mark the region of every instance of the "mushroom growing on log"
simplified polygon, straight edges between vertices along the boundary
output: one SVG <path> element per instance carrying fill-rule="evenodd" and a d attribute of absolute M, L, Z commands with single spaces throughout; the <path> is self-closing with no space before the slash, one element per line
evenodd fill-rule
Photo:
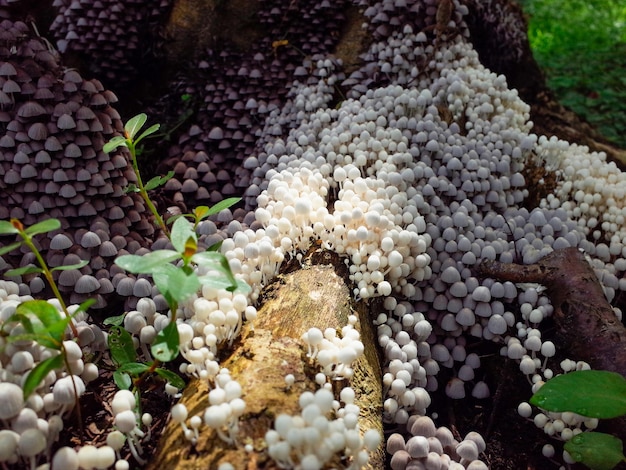
<path fill-rule="evenodd" d="M 346 269 L 338 256 L 331 252 L 314 253 L 317 263 L 280 276 L 262 292 L 264 299 L 253 328 L 247 324 L 231 355 L 220 364 L 231 371 L 232 378 L 241 384 L 246 410 L 240 420 L 238 446 L 227 445 L 213 429 L 203 429 L 194 448 L 190 447 L 179 424 L 171 420 L 164 431 L 149 469 L 217 468 L 219 463 L 229 462 L 237 469 L 270 469 L 279 468 L 267 455 L 264 436 L 273 426 L 276 410 L 291 415 L 299 415 L 299 397 L 302 392 L 316 390 L 315 376 L 318 367 L 306 357 L 306 347 L 300 337 L 313 325 L 322 330 L 330 328 L 339 330 L 347 324 L 348 315 L 358 314 L 361 339 L 365 346 L 365 354 L 355 362 L 353 378 L 348 383 L 344 380 L 336 380 L 333 386 L 337 400 L 342 387 L 349 386 L 355 390 L 355 404 L 360 407 L 359 425 L 361 432 L 376 428 L 382 435 L 382 395 L 379 360 L 375 346 L 376 338 L 364 304 L 352 305 L 350 289 L 344 279 L 337 274 L 335 266 Z M 209 390 L 206 380 L 194 379 L 187 386 L 179 403 L 185 405 L 190 416 L 203 414 L 208 404 L 207 395 Z M 383 468 L 384 453 L 380 445 L 378 450 L 371 455 L 368 468 Z M 344 468 L 348 465 L 336 456 L 332 460 L 334 468 Z M 289 373 L 295 377 L 295 384 L 286 386 L 285 378 Z M 243 448 L 248 444 L 252 446 L 252 451 Z"/>

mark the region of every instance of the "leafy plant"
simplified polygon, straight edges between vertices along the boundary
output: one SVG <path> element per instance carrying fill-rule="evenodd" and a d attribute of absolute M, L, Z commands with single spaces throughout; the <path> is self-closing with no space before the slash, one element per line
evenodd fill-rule
<path fill-rule="evenodd" d="M 520 0 L 529 21 L 528 37 L 535 58 L 546 74 L 547 84 L 563 104 L 582 116 L 595 126 L 604 136 L 622 146 L 626 146 L 626 119 L 624 115 L 626 99 L 626 86 L 622 71 L 626 63 L 624 52 L 626 51 L 626 9 L 622 2 L 599 0 Z"/>
<path fill-rule="evenodd" d="M 159 367 L 161 363 L 170 361 L 176 358 L 178 354 L 178 336 L 175 322 L 171 322 L 159 335 L 151 348 L 155 360 L 149 364 L 138 362 L 137 353 L 135 349 L 132 337 L 125 329 L 119 326 L 112 327 L 109 332 L 108 341 L 112 359 L 118 367 L 113 374 L 114 381 L 120 389 L 130 389 L 133 385 L 137 386 L 142 379 L 154 373 L 174 386 L 180 389 L 185 386 L 184 381 L 175 373 L 167 369 Z"/>
<path fill-rule="evenodd" d="M 78 333 L 72 321 L 73 316 L 88 309 L 94 303 L 93 299 L 83 302 L 71 316 L 53 277 L 52 271 L 79 269 L 85 266 L 88 262 L 84 260 L 76 264 L 49 268 L 33 241 L 33 236 L 60 229 L 60 220 L 51 218 L 25 228 L 19 220 L 0 221 L 0 235 L 17 235 L 22 239 L 0 248 L 0 256 L 26 245 L 35 256 L 40 267 L 31 265 L 5 271 L 7 277 L 37 273 L 43 273 L 51 287 L 54 294 L 61 307 L 63 314 L 51 304 L 42 300 L 31 300 L 20 303 L 16 308 L 16 312 L 3 323 L 1 332 L 9 343 L 21 341 L 33 341 L 58 353 L 38 363 L 27 376 L 22 386 L 25 400 L 31 395 L 50 372 L 65 367 L 68 371 L 71 370 L 64 342 L 68 325 L 74 337 L 78 337 Z M 4 329 L 12 327 L 21 324 L 21 330 L 16 335 L 14 330 L 9 332 Z M 74 382 L 72 382 L 77 403 L 79 395 Z"/>
<path fill-rule="evenodd" d="M 49 372 L 65 367 L 67 371 L 71 370 L 64 343 L 66 327 L 72 322 L 72 316 L 64 316 L 51 304 L 43 300 L 31 300 L 20 303 L 16 308 L 16 312 L 5 321 L 2 327 L 2 332 L 7 342 L 11 343 L 23 341 L 34 341 L 47 348 L 59 353 L 41 361 L 29 372 L 22 386 L 24 398 L 27 399 L 36 389 Z M 21 324 L 23 332 L 18 333 L 5 331 L 5 328 L 13 326 L 17 323 Z M 74 315 L 81 311 L 85 311 L 94 301 L 90 300 L 82 304 Z M 75 397 L 79 396 L 74 384 Z"/>
<path fill-rule="evenodd" d="M 18 235 L 22 240 L 10 244 L 0 248 L 0 256 L 10 252 L 18 248 L 22 245 L 26 245 L 34 255 L 40 267 L 31 265 L 9 270 L 3 274 L 8 277 L 18 276 L 35 273 L 43 273 L 49 284 L 55 297 L 59 302 L 66 318 L 71 318 L 65 302 L 53 278 L 52 272 L 55 271 L 79 269 L 88 264 L 88 261 L 82 260 L 78 263 L 70 265 L 54 267 L 50 269 L 39 251 L 33 241 L 35 235 L 51 232 L 60 228 L 62 223 L 57 219 L 51 218 L 35 224 L 27 228 L 17 219 L 12 219 L 9 221 L 0 221 L 0 235 Z M 68 322 L 74 336 L 78 336 L 76 329 L 72 322 Z"/>
<path fill-rule="evenodd" d="M 626 415 L 626 379 L 619 374 L 607 371 L 582 370 L 560 375 L 549 380 L 531 397 L 530 403 L 546 410 L 557 412 L 570 411 L 588 417 L 602 419 L 608 419 Z M 626 461 L 623 451 L 623 444 L 619 439 L 609 434 L 597 432 L 582 432 L 566 442 L 564 448 L 576 462 L 581 462 L 593 470 L 610 470 L 622 461 Z"/>
<path fill-rule="evenodd" d="M 118 325 L 123 321 L 123 316 L 109 322 L 114 325 L 109 332 L 108 343 L 112 357 L 118 367 L 114 374 L 114 379 L 118 387 L 127 389 L 132 387 L 137 391 L 140 383 L 151 374 L 155 374 L 181 389 L 185 384 L 177 374 L 159 366 L 163 363 L 174 360 L 178 355 L 180 341 L 176 324 L 176 313 L 180 304 L 198 292 L 202 285 L 208 285 L 215 289 L 248 290 L 248 285 L 234 278 L 227 260 L 215 247 L 203 252 L 198 252 L 198 238 L 196 232 L 199 223 L 206 218 L 239 202 L 241 198 L 230 198 L 211 206 L 199 206 L 190 213 L 173 217 L 167 221 L 173 225 L 170 231 L 150 199 L 147 192 L 164 184 L 173 176 L 173 172 L 152 178 L 144 186 L 137 163 L 137 146 L 142 139 L 156 132 L 160 128 L 157 123 L 136 136 L 147 120 L 147 116 L 142 113 L 132 118 L 126 123 L 123 136 L 116 136 L 103 147 L 104 152 L 110 152 L 121 146 L 129 148 L 137 183 L 128 189 L 140 193 L 159 225 L 170 241 L 175 250 L 156 250 L 141 256 L 135 255 L 120 256 L 114 261 L 117 265 L 134 274 L 150 274 L 156 286 L 167 302 L 171 312 L 170 323 L 158 333 L 150 351 L 154 360 L 149 363 L 139 363 L 131 334 Z M 197 274 L 200 268 L 204 274 Z"/>
<path fill-rule="evenodd" d="M 246 290 L 250 288 L 243 282 L 236 279 L 233 275 L 227 260 L 223 254 L 215 251 L 198 252 L 197 235 L 191 222 L 184 217 L 180 217 L 173 223 L 170 240 L 175 250 L 162 249 L 154 251 L 141 256 L 135 255 L 123 255 L 114 260 L 117 265 L 134 274 L 151 274 L 155 284 L 166 300 L 174 317 L 179 304 L 197 292 L 203 284 L 216 289 L 238 290 Z M 197 274 L 197 268 L 202 268 L 207 274 Z M 177 267 L 170 263 L 177 261 L 182 263 Z"/>
<path fill-rule="evenodd" d="M 217 289 L 238 290 L 248 290 L 249 286 L 235 278 L 224 255 L 216 251 L 198 252 L 198 241 L 196 231 L 197 223 L 212 214 L 229 207 L 239 201 L 236 197 L 222 202 L 211 208 L 203 206 L 186 215 L 194 218 L 193 224 L 185 216 L 175 219 L 169 238 L 175 250 L 159 249 L 143 255 L 123 255 L 114 260 L 117 265 L 134 274 L 150 274 L 155 284 L 168 303 L 171 313 L 170 323 L 162 330 L 158 332 L 155 340 L 151 347 L 151 353 L 154 361 L 149 364 L 137 362 L 137 355 L 130 333 L 117 325 L 110 330 L 108 342 L 112 356 L 119 368 L 113 373 L 116 384 L 121 388 L 137 387 L 146 377 L 154 373 L 180 389 L 185 383 L 175 374 L 161 367 L 161 363 L 172 361 L 178 356 L 180 343 L 176 321 L 176 313 L 180 304 L 198 292 L 202 284 Z M 202 270 L 205 274 L 198 274 L 198 269 Z"/>
<path fill-rule="evenodd" d="M 225 209 L 227 209 L 236 204 L 242 199 L 240 198 L 228 198 L 221 201 L 210 207 L 208 206 L 198 206 L 190 213 L 176 215 L 168 219 L 167 223 L 170 224 L 175 222 L 178 218 L 183 217 L 187 218 L 193 221 L 193 230 L 195 231 L 199 223 L 210 216 L 216 214 Z"/>
<path fill-rule="evenodd" d="M 156 176 L 151 179 L 144 185 L 139 169 L 137 158 L 138 151 L 137 146 L 144 138 L 158 131 L 160 127 L 160 124 L 155 124 L 146 129 L 136 138 L 137 134 L 145 124 L 147 120 L 147 116 L 144 112 L 130 119 L 124 126 L 124 135 L 114 137 L 103 146 L 103 151 L 107 153 L 111 152 L 120 147 L 125 147 L 129 150 L 132 165 L 137 181 L 137 185 L 130 185 L 126 191 L 138 192 L 145 202 L 155 219 L 157 224 L 165 234 L 169 236 L 169 230 L 147 192 L 163 185 L 174 176 L 174 172 L 170 171 L 166 176 Z"/>

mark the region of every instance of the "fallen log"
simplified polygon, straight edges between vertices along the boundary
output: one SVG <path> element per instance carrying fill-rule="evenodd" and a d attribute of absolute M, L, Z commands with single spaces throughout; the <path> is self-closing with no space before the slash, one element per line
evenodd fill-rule
<path fill-rule="evenodd" d="M 221 361 L 221 366 L 229 368 L 232 378 L 241 385 L 247 410 L 240 420 L 237 446 L 227 445 L 212 429 L 202 426 L 199 438 L 194 447 L 185 439 L 180 424 L 170 421 L 164 431 L 155 454 L 147 468 L 152 470 L 189 469 L 217 469 L 219 464 L 229 462 L 236 470 L 271 469 L 280 468 L 267 455 L 264 437 L 267 430 L 271 428 L 278 413 L 300 414 L 298 399 L 302 392 L 317 389 L 314 378 L 319 369 L 306 357 L 307 347 L 300 338 L 310 327 L 340 329 L 347 324 L 348 315 L 355 314 L 359 317 L 358 329 L 366 352 L 354 366 L 355 373 L 349 384 L 355 391 L 355 404 L 360 407 L 359 425 L 362 431 L 374 428 L 382 434 L 382 397 L 380 364 L 376 347 L 376 335 L 370 322 L 366 306 L 354 304 L 350 290 L 344 279 L 336 273 L 336 266 L 343 268 L 343 262 L 336 254 L 325 252 L 312 257 L 312 263 L 289 273 L 281 275 L 261 293 L 262 302 L 254 325 L 246 325 L 230 356 Z M 194 378 L 185 389 L 180 400 L 187 408 L 190 416 L 203 414 L 208 404 L 208 383 Z M 368 469 L 383 469 L 384 454 L 381 441 L 378 451 L 371 456 Z M 332 468 L 345 468 L 350 464 L 335 458 L 332 462 Z M 286 374 L 294 374 L 295 382 L 290 388 L 285 385 Z"/>

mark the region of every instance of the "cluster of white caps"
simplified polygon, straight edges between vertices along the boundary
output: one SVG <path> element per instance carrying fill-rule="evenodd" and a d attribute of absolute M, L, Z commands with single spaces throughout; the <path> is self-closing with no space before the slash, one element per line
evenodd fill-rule
<path fill-rule="evenodd" d="M 516 334 L 504 338 L 505 345 L 501 349 L 501 355 L 518 362 L 520 371 L 528 378 L 531 393 L 536 393 L 546 381 L 561 373 L 566 373 L 576 370 L 586 370 L 591 367 L 583 361 L 574 361 L 570 359 L 564 359 L 558 365 L 554 364 L 550 368 L 550 361 L 556 354 L 555 346 L 552 341 L 542 339 L 542 335 L 539 328 L 541 321 L 552 314 L 552 307 L 547 297 L 540 295 L 542 288 L 538 286 L 528 286 L 525 291 L 521 292 L 518 298 L 520 306 L 521 320 L 515 324 Z M 544 431 L 547 435 L 555 437 L 562 441 L 567 441 L 579 433 L 597 428 L 598 420 L 573 411 L 559 412 L 551 412 L 543 410 L 535 411 L 528 402 L 521 402 L 518 407 L 519 416 L 533 421 L 536 426 Z M 550 458 L 556 454 L 553 444 L 545 444 L 543 448 L 543 455 Z M 575 463 L 565 450 L 562 459 L 567 463 Z"/>
<path fill-rule="evenodd" d="M 358 320 L 355 315 L 349 315 L 348 324 L 341 329 L 341 335 L 337 335 L 337 330 L 333 328 L 327 328 L 323 332 L 317 328 L 313 327 L 303 334 L 301 338 L 308 347 L 308 357 L 315 361 L 321 368 L 320 376 L 315 379 L 321 385 L 333 380 L 345 379 L 350 380 L 354 373 L 352 365 L 364 352 L 364 346 L 360 339 L 360 335 L 355 326 Z"/>
<path fill-rule="evenodd" d="M 542 207 L 551 208 L 561 208 L 567 212 L 568 218 L 577 221 L 579 229 L 596 245 L 596 256 L 606 264 L 615 266 L 613 273 L 626 271 L 626 201 L 626 175 L 612 162 L 607 162 L 604 152 L 590 152 L 587 147 L 570 144 L 555 137 L 550 138 L 540 137 L 535 150 L 538 160 L 554 171 L 557 177 L 557 185 L 554 194 L 542 201 Z"/>
<path fill-rule="evenodd" d="M 474 377 L 481 360 L 465 348 L 470 341 L 487 340 L 503 343 L 502 354 L 517 361 L 535 389 L 555 373 L 548 363 L 555 345 L 541 339 L 540 323 L 553 312 L 548 300 L 532 288 L 520 293 L 514 284 L 474 278 L 471 268 L 484 259 L 532 263 L 556 248 L 581 247 L 590 255 L 610 301 L 626 284 L 616 279 L 626 270 L 622 174 L 612 165 L 582 148 L 529 134 L 528 108 L 506 84 L 505 80 L 483 68 L 471 46 L 460 41 L 436 48 L 425 43 L 425 36 L 406 27 L 387 41 L 372 45 L 365 75 L 373 67 L 393 85 L 353 93 L 335 109 L 329 106 L 335 81 L 330 60 L 315 64 L 323 72 L 319 83 L 295 86 L 288 104 L 270 115 L 265 127 L 290 125 L 290 137 L 266 142 L 264 161 L 252 156 L 244 165 L 263 168 L 265 181 L 258 186 L 256 220 L 263 228 L 238 231 L 220 247 L 236 276 L 253 287 L 250 296 L 205 287 L 176 313 L 184 364 L 180 370 L 210 382 L 206 412 L 188 419 L 185 408 L 175 407 L 172 415 L 185 429 L 185 434 L 193 443 L 202 424 L 214 428 L 227 442 L 236 442 L 237 421 L 246 409 L 241 387 L 217 361 L 219 349 L 233 343 L 244 321 L 254 320 L 258 295 L 288 257 L 297 259 L 316 239 L 324 247 L 346 256 L 356 298 L 384 297 L 383 310 L 374 318 L 384 356 L 384 421 L 401 432 L 388 440 L 387 449 L 392 455 L 392 468 L 486 468 L 478 459 L 485 442 L 473 433 L 456 442 L 445 427 L 437 428 L 426 414 L 433 393 L 444 379 L 446 393 L 453 398 L 464 398 L 467 383 L 476 399 L 489 396 L 488 386 Z M 270 455 L 284 468 L 320 469 L 333 454 L 349 456 L 354 469 L 364 465 L 368 452 L 377 446 L 378 433 L 360 429 L 352 388 L 345 387 L 337 400 L 328 389 L 329 380 L 350 378 L 352 364 L 364 350 L 351 318 L 341 336 L 311 328 L 302 339 L 311 356 L 321 364 L 320 390 L 300 397 L 301 415 L 280 415 L 266 438 Z M 62 426 L 62 415 L 73 406 L 74 394 L 63 403 L 60 383 L 81 384 L 97 376 L 97 367 L 82 363 L 82 352 L 71 369 L 45 378 L 37 393 L 1 417 L 10 425 L 0 433 L 0 459 L 33 461 L 50 446 Z M 527 193 L 521 170 L 531 150 L 563 177 L 555 193 L 532 212 L 518 207 Z M 126 316 L 124 325 L 137 339 L 137 346 L 149 360 L 149 346 L 172 317 L 158 312 L 153 300 L 145 298 Z M 23 376 L 43 354 L 37 345 L 14 343 L 2 351 L 2 387 L 18 390 Z M 534 420 L 550 434 L 575 434 L 580 417 L 539 413 Z M 114 414 L 119 433 L 138 453 L 142 436 L 124 405 Z M 0 316 L 4 321 L 20 300 L 16 284 L 4 283 L 0 285 Z M 97 350 L 106 343 L 103 333 L 79 322 L 78 329 L 92 340 L 80 342 Z M 105 452 L 113 465 L 121 437 L 115 433 Z M 37 445 L 21 443 L 23 433 L 37 438 Z M 432 59 L 418 67 L 421 57 Z M 56 455 L 72 454 L 63 448 Z"/>
<path fill-rule="evenodd" d="M 80 347 L 77 342 L 68 340 L 63 342 L 67 364 L 48 373 L 34 392 L 25 401 L 22 387 L 26 378 L 39 363 L 53 356 L 56 352 L 28 339 L 9 342 L 0 337 L 0 418 L 4 426 L 0 433 L 0 461 L 2 465 L 17 464 L 34 469 L 42 456 L 46 456 L 49 462 L 52 456 L 52 449 L 64 427 L 64 418 L 72 412 L 77 400 L 85 391 L 85 384 L 99 377 L 98 367 L 93 363 L 84 361 L 83 349 L 96 353 L 106 346 L 106 336 L 97 326 L 86 324 L 86 315 L 79 313 L 72 319 L 79 334 Z M 20 295 L 18 284 L 8 281 L 0 281 L 0 325 L 11 336 L 26 333 L 21 323 L 8 321 L 15 312 L 18 305 L 33 298 L 28 295 Z M 96 458 L 90 447 L 78 454 L 69 448 L 63 448 L 54 455 L 58 462 L 65 462 L 65 456 L 70 455 L 70 461 L 76 463 L 57 467 L 71 469 L 78 468 L 79 463 L 85 469 L 110 467 L 115 461 L 114 451 L 102 450 Z M 62 312 L 60 305 L 54 299 L 48 302 Z M 70 313 L 76 312 L 77 305 L 67 307 Z M 89 465 L 91 461 L 103 466 Z"/>
<path fill-rule="evenodd" d="M 379 432 L 374 429 L 362 430 L 359 426 L 359 408 L 355 403 L 355 392 L 349 387 L 344 387 L 336 399 L 329 384 L 313 392 L 304 392 L 299 396 L 300 415 L 279 414 L 274 421 L 274 428 L 268 431 L 265 436 L 269 454 L 281 468 L 296 468 L 302 470 L 318 470 L 338 459 L 349 459 L 348 470 L 355 470 L 366 466 L 369 460 L 369 454 L 377 449 L 381 438 Z"/>

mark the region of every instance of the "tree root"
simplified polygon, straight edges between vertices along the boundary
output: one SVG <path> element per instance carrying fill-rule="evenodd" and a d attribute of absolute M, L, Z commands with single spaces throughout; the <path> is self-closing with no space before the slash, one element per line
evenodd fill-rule
<path fill-rule="evenodd" d="M 490 277 L 500 281 L 508 281 L 516 283 L 538 283 L 545 286 L 554 308 L 553 316 L 558 332 L 560 342 L 575 360 L 582 360 L 589 363 L 593 369 L 617 372 L 626 377 L 626 327 L 617 317 L 613 309 L 606 299 L 601 285 L 593 269 L 579 250 L 573 247 L 554 251 L 540 260 L 536 264 L 528 265 L 507 264 L 494 261 L 483 261 L 477 268 L 478 274 L 484 277 Z M 618 435 L 622 440 L 626 439 L 626 420 L 620 418 L 607 423 L 613 433 Z"/>

